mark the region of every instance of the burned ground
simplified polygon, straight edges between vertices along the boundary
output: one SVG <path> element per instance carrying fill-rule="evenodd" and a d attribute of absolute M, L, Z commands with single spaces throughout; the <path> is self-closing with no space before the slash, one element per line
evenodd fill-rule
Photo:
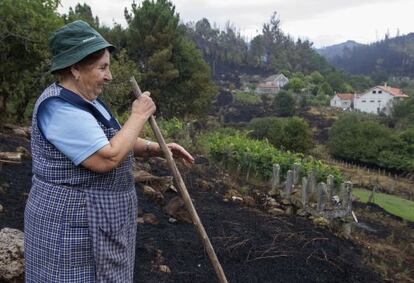
<path fill-rule="evenodd" d="M 326 230 L 316 227 L 306 219 L 298 217 L 271 217 L 254 208 L 249 208 L 230 202 L 223 201 L 223 193 L 227 190 L 221 182 L 210 182 L 216 185 L 207 190 L 198 188 L 197 182 L 200 178 L 210 181 L 216 178 L 214 170 L 206 165 L 196 165 L 194 169 L 183 174 L 197 210 L 220 260 L 229 282 L 383 282 L 380 276 L 363 264 L 361 259 L 362 249 L 350 241 L 338 237 Z M 159 221 L 158 225 L 139 224 L 136 251 L 135 282 L 217 282 L 213 269 L 196 231 L 193 225 L 179 221 L 172 224 L 162 208 L 142 194 L 141 186 L 137 185 L 141 213 L 153 213 Z M 31 160 L 26 158 L 22 164 L 3 164 L 0 176 L 0 185 L 4 189 L 0 193 L 0 202 L 5 208 L 5 212 L 0 215 L 0 229 L 6 227 L 23 229 L 23 215 L 25 200 L 30 189 L 31 177 Z M 0 151 L 14 151 L 17 146 L 29 147 L 28 140 L 4 133 L 0 135 Z M 151 172 L 158 174 L 166 174 L 165 170 L 154 165 Z M 171 273 L 158 271 L 161 264 L 170 267 Z M 167 200 L 175 196 L 174 192 L 168 192 L 164 194 Z"/>

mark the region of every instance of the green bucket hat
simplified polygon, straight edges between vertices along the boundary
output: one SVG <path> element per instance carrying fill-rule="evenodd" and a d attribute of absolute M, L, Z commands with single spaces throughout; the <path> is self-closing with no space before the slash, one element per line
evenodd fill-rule
<path fill-rule="evenodd" d="M 49 39 L 49 46 L 52 52 L 53 57 L 50 71 L 53 73 L 54 71 L 66 68 L 80 61 L 87 56 L 101 49 L 107 48 L 112 52 L 115 48 L 113 45 L 109 43 L 95 30 L 87 23 L 81 20 L 77 20 L 62 27 L 53 33 Z"/>

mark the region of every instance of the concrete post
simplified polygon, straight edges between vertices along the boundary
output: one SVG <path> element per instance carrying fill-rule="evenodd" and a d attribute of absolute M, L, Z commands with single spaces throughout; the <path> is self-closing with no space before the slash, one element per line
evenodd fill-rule
<path fill-rule="evenodd" d="M 307 207 L 308 199 L 308 179 L 305 177 L 303 177 L 302 180 L 302 202 L 303 208 L 305 208 Z"/>
<path fill-rule="evenodd" d="M 292 189 L 293 185 L 293 174 L 292 170 L 288 170 L 287 175 L 285 186 L 285 192 L 284 197 L 288 200 L 292 199 L 291 198 Z"/>
<path fill-rule="evenodd" d="M 331 206 L 333 194 L 334 186 L 334 176 L 332 175 L 328 175 L 327 180 L 326 189 L 327 187 L 327 203 L 330 207 Z"/>
<path fill-rule="evenodd" d="M 293 166 L 293 185 L 295 185 L 295 186 L 299 183 L 300 169 L 301 169 L 299 164 L 295 163 Z"/>
<path fill-rule="evenodd" d="M 345 200 L 343 206 L 344 210 L 345 208 L 347 212 L 347 214 L 350 214 L 352 210 L 352 190 L 353 186 L 352 182 L 348 181 L 346 182 L 345 183 Z"/>
<path fill-rule="evenodd" d="M 318 184 L 317 199 L 317 211 L 320 212 L 324 210 L 325 206 L 325 200 L 326 184 L 322 182 Z"/>
<path fill-rule="evenodd" d="M 280 182 L 280 165 L 278 164 L 273 164 L 272 173 L 272 177 L 271 184 L 272 190 L 274 190 L 279 186 Z"/>
<path fill-rule="evenodd" d="M 313 168 L 308 177 L 308 201 L 313 202 L 317 201 L 316 200 L 316 170 L 314 169 Z"/>

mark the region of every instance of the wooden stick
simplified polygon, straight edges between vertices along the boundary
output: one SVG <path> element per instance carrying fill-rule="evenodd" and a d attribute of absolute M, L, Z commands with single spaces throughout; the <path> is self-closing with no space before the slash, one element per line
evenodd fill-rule
<path fill-rule="evenodd" d="M 4 163 L 15 164 L 19 164 L 23 163 L 21 161 L 17 161 L 9 160 L 0 159 L 0 163 Z"/>
<path fill-rule="evenodd" d="M 224 272 L 213 248 L 207 234 L 201 221 L 195 209 L 185 184 L 178 169 L 170 151 L 168 148 L 159 128 L 153 115 L 149 119 L 150 125 L 154 133 L 167 161 L 167 163 L 175 179 L 184 201 L 184 203 L 189 213 L 190 213 L 193 224 L 195 225 L 210 259 L 220 283 L 226 283 L 228 282 L 225 276 Z M 132 85 L 134 94 L 138 99 L 142 94 L 142 93 L 134 77 L 130 77 L 130 81 Z"/>

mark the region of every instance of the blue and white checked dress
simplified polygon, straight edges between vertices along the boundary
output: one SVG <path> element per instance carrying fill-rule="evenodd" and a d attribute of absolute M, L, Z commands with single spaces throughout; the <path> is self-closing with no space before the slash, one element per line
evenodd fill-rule
<path fill-rule="evenodd" d="M 33 174 L 32 185 L 25 211 L 25 237 L 26 283 L 93 282 L 132 282 L 135 253 L 137 202 L 132 171 L 133 156 L 132 151 L 119 167 L 107 173 L 95 173 L 81 166 L 76 166 L 63 154 L 44 138 L 37 125 L 37 113 L 41 110 L 42 102 L 51 97 L 59 97 L 94 115 L 109 140 L 119 131 L 120 127 L 113 117 L 109 122 L 92 106 L 75 94 L 63 92 L 59 85 L 53 84 L 44 91 L 35 104 L 32 123 L 32 142 Z"/>

